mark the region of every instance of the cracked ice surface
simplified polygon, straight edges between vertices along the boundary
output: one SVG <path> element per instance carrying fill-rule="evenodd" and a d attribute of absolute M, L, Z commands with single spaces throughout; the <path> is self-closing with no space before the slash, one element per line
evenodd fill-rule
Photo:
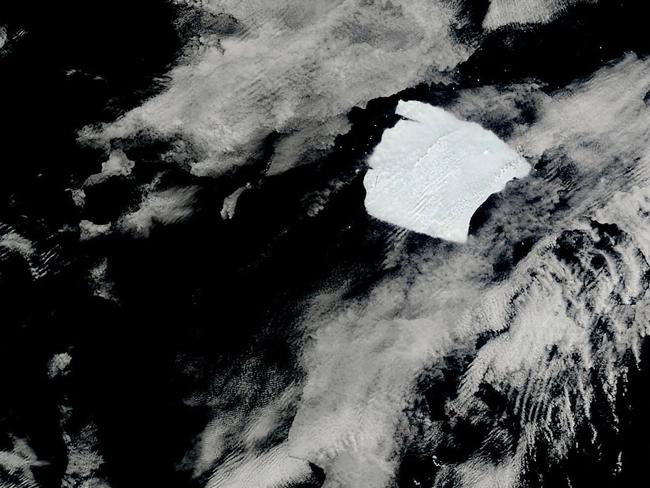
<path fill-rule="evenodd" d="M 368 160 L 369 168 L 364 180 L 366 191 L 365 206 L 370 215 L 383 221 L 434 237 L 456 242 L 466 242 L 471 217 L 481 204 L 492 194 L 503 190 L 509 180 L 526 176 L 531 168 L 525 159 L 494 134 L 475 123 L 463 121 L 443 109 L 415 101 L 400 101 L 395 112 L 405 118 L 385 131 L 380 142 Z"/>

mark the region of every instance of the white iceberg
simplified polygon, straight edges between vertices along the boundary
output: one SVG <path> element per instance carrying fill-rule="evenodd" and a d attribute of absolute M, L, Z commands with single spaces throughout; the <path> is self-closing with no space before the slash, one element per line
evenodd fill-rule
<path fill-rule="evenodd" d="M 383 221 L 434 237 L 456 242 L 466 242 L 471 217 L 480 205 L 492 194 L 503 190 L 509 180 L 526 176 L 531 168 L 527 161 L 494 134 L 475 123 L 463 121 L 443 109 L 415 101 L 400 101 L 395 112 L 405 118 L 386 131 L 368 161 L 370 167 L 363 182 L 367 192 L 365 205 L 369 214 Z"/>

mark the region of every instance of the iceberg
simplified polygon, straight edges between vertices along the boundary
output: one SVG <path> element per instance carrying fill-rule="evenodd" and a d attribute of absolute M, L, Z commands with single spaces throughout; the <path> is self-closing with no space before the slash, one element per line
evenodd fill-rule
<path fill-rule="evenodd" d="M 366 191 L 365 206 L 369 214 L 377 219 L 433 237 L 461 243 L 467 240 L 471 216 L 491 194 L 502 191 L 509 180 L 526 176 L 532 170 L 527 161 L 493 133 L 476 123 L 461 120 L 445 110 L 417 101 L 400 101 L 395 112 L 404 118 L 393 127 L 384 131 L 381 140 L 368 159 L 369 169 L 363 181 Z"/>

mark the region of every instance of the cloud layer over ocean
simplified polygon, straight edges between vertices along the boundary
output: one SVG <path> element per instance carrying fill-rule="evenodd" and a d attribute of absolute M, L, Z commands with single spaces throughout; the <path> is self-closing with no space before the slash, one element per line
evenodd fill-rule
<path fill-rule="evenodd" d="M 583 0 L 251 0 L 175 1 L 163 4 L 174 51 L 146 76 L 147 90 L 125 97 L 117 77 L 87 61 L 53 68 L 71 93 L 99 90 L 111 110 L 74 115 L 59 148 L 57 131 L 44 145 L 55 163 L 10 164 L 30 177 L 3 182 L 0 234 L 0 289 L 8 298 L 1 317 L 8 322 L 1 369 L 9 407 L 0 406 L 0 482 L 1 486 L 129 488 L 132 484 L 222 488 L 566 488 L 589 485 L 590 477 L 622 482 L 635 452 L 624 436 L 633 403 L 633 376 L 642 370 L 648 344 L 650 265 L 650 58 L 616 22 L 612 12 L 635 13 L 635 3 Z M 34 27 L 0 19 L 0 64 L 22 50 Z M 382 170 L 391 179 L 378 200 L 370 183 Z M 390 141 L 390 172 L 378 160 Z M 487 169 L 485 149 L 504 156 Z M 150 57 L 135 49 L 133 69 Z M 443 174 L 421 172 L 423 161 L 429 169 L 447 165 Z M 41 149 L 7 139 L 23 152 Z M 12 113 L 23 113 L 24 95 Z M 433 229 L 431 215 L 446 224 Z M 428 110 L 429 117 L 405 109 Z"/>
<path fill-rule="evenodd" d="M 176 138 L 193 146 L 198 157 L 187 165 L 194 174 L 217 176 L 254 163 L 264 156 L 266 143 L 273 145 L 272 155 L 266 163 L 265 174 L 276 174 L 306 162 L 315 160 L 333 147 L 335 138 L 349 130 L 348 111 L 355 106 L 363 107 L 371 99 L 388 96 L 415 84 L 442 80 L 471 53 L 471 47 L 458 42 L 453 31 L 465 22 L 453 2 L 340 0 L 328 2 L 316 1 L 257 2 L 216 1 L 201 2 L 202 15 L 212 19 L 209 28 L 200 32 L 202 44 L 199 49 L 189 50 L 181 64 L 171 69 L 167 90 L 116 121 L 85 136 L 107 146 L 115 139 L 134 137 L 143 131 L 161 139 Z"/>

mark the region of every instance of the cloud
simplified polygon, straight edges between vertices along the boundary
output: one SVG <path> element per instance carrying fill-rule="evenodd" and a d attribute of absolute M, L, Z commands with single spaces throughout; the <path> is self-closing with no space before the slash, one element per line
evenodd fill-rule
<path fill-rule="evenodd" d="M 458 479 L 461 486 L 489 486 L 495 478 L 513 486 L 525 465 L 522 457 L 538 438 L 546 441 L 558 458 L 567 454 L 580 423 L 588 423 L 594 388 L 601 388 L 609 399 L 615 397 L 617 380 L 626 375 L 625 351 L 637 352 L 647 323 L 645 274 L 650 251 L 643 237 L 649 233 L 643 217 L 648 212 L 647 171 L 648 110 L 643 100 L 648 90 L 648 61 L 631 56 L 563 90 L 548 94 L 534 83 L 463 90 L 448 110 L 487 126 L 505 118 L 509 122 L 500 135 L 538 167 L 531 177 L 508 186 L 491 208 L 486 222 L 462 248 L 425 244 L 393 274 L 385 277 L 366 294 L 350 296 L 344 283 L 334 295 L 343 298 L 323 310 L 324 297 L 315 297 L 300 324 L 304 341 L 292 345 L 301 350 L 302 384 L 262 389 L 268 398 L 255 398 L 252 385 L 277 372 L 247 378 L 248 371 L 234 372 L 230 381 L 235 385 L 214 408 L 215 420 L 202 435 L 195 472 L 199 475 L 215 465 L 210 486 L 278 486 L 309 476 L 309 462 L 325 470 L 326 486 L 383 487 L 392 483 L 406 445 L 418 445 L 417 432 L 424 432 L 430 455 L 444 442 L 465 443 L 453 426 L 466 421 L 502 457 L 495 462 L 470 446 L 465 460 L 455 463 L 440 456 L 440 479 Z M 236 29 L 207 35 L 216 37 L 171 70 L 169 88 L 118 120 L 95 131 L 88 129 L 84 137 L 110 150 L 124 139 L 137 139 L 143 134 L 190 142 L 192 158 L 185 157 L 186 143 L 175 156 L 195 174 L 217 176 L 245 167 L 266 154 L 268 141 L 275 139 L 266 174 L 277 174 L 315 158 L 330 148 L 336 135 L 348 131 L 347 111 L 377 97 L 392 94 L 419 82 L 441 80 L 470 54 L 472 48 L 458 44 L 451 31 L 457 20 L 453 9 L 434 2 L 206 2 L 206 10 L 236 18 Z M 156 223 L 180 222 L 191 214 L 196 190 L 182 187 L 147 192 L 137 208 L 121 218 L 121 228 L 146 237 Z M 444 369 L 451 358 L 458 358 L 462 382 L 444 403 L 445 417 L 434 422 L 416 405 L 424 378 Z M 564 7 L 557 3 L 544 2 L 544 10 L 532 16 L 529 1 L 517 11 L 492 1 L 485 26 L 548 20 Z M 500 276 L 494 269 L 515 243 L 531 236 L 531 247 Z M 495 391 L 516 429 L 505 428 L 481 392 L 488 386 Z M 276 412 L 287 423 L 296 411 L 288 434 L 265 444 L 277 427 Z M 250 404 L 236 410 L 225 400 L 243 391 Z M 595 372 L 602 381 L 592 386 L 586 379 Z M 223 208 L 227 217 L 234 209 L 234 200 Z M 525 115 L 528 108 L 535 112 L 535 121 Z"/>
<path fill-rule="evenodd" d="M 531 156 L 539 157 L 547 150 L 559 147 L 584 169 L 602 170 L 602 163 L 609 163 L 616 159 L 623 159 L 625 165 L 647 154 L 647 148 L 641 141 L 647 140 L 650 130 L 650 115 L 643 98 L 650 88 L 650 82 L 647 75 L 650 61 L 631 54 L 612 65 L 602 68 L 585 81 L 574 84 L 543 100 L 539 107 L 541 120 L 515 142 L 525 146 Z"/>
<path fill-rule="evenodd" d="M 0 25 L 0 50 L 2 50 L 2 49 L 6 43 L 8 38 L 8 36 L 6 28 L 2 25 Z"/>
<path fill-rule="evenodd" d="M 181 222 L 192 216 L 197 188 L 193 187 L 175 187 L 169 189 L 145 193 L 137 209 L 126 214 L 120 219 L 119 226 L 125 231 L 130 232 L 137 236 L 147 237 L 156 225 L 167 225 Z"/>
<path fill-rule="evenodd" d="M 146 131 L 164 139 L 177 138 L 190 141 L 197 157 L 189 163 L 193 174 L 217 176 L 234 171 L 263 157 L 266 145 L 272 136 L 276 141 L 266 172 L 276 174 L 319 157 L 333 146 L 335 136 L 348 132 L 347 112 L 354 106 L 363 106 L 371 99 L 390 95 L 420 82 L 444 80 L 447 73 L 468 57 L 471 48 L 458 43 L 452 29 L 462 23 L 450 3 L 423 1 L 395 1 L 341 0 L 324 3 L 316 0 L 275 2 L 249 1 L 205 1 L 202 8 L 214 15 L 229 15 L 239 27 L 227 33 L 204 31 L 204 37 L 218 36 L 220 43 L 188 54 L 183 63 L 169 71 L 169 88 L 118 120 L 97 130 L 87 129 L 82 138 L 107 147 L 116 140 L 136 137 Z"/>
<path fill-rule="evenodd" d="M 88 177 L 85 183 L 85 186 L 95 185 L 103 182 L 112 177 L 119 176 L 129 176 L 135 165 L 133 161 L 129 160 L 125 153 L 121 150 L 115 150 L 110 153 L 108 160 L 102 163 L 101 172 Z"/>
<path fill-rule="evenodd" d="M 3 480 L 3 486 L 10 488 L 17 487 L 32 488 L 36 488 L 38 485 L 34 477 L 33 468 L 45 465 L 46 463 L 39 460 L 34 452 L 25 439 L 15 437 L 11 437 L 12 446 L 12 450 L 4 450 L 0 451 L 0 476 Z"/>
<path fill-rule="evenodd" d="M 567 458 L 581 429 L 595 429 L 594 443 L 600 438 L 592 416 L 606 416 L 601 428 L 616 424 L 614 400 L 638 354 L 647 331 L 649 247 L 647 242 L 649 205 L 647 139 L 650 121 L 643 99 L 649 84 L 647 62 L 632 56 L 596 72 L 593 76 L 550 95 L 533 92 L 539 104 L 536 121 L 512 133 L 512 139 L 539 169 L 528 179 L 509 186 L 493 209 L 486 225 L 462 247 L 425 246 L 395 273 L 378 283 L 367 295 L 355 296 L 323 313 L 320 305 L 303 319 L 307 341 L 301 362 L 306 374 L 302 395 L 287 443 L 293 456 L 307 459 L 325 469 L 327 486 L 390 487 L 406 445 L 427 445 L 423 456 L 437 455 L 440 468 L 436 486 L 452 480 L 460 487 L 490 486 L 497 477 L 504 486 L 513 486 L 536 461 L 537 449 L 543 446 L 551 453 L 551 463 Z M 439 391 L 445 414 L 434 423 L 425 407 L 417 407 L 427 380 L 447 368 L 451 357 L 461 369 L 453 372 L 463 378 L 453 393 Z M 504 277 L 493 271 L 505 248 L 532 231 L 537 236 L 529 251 Z M 460 425 L 466 425 L 481 441 L 482 449 L 468 445 Z M 443 456 L 443 445 L 455 445 L 465 457 L 460 461 Z M 596 396 L 609 399 L 605 406 L 594 404 Z"/>

